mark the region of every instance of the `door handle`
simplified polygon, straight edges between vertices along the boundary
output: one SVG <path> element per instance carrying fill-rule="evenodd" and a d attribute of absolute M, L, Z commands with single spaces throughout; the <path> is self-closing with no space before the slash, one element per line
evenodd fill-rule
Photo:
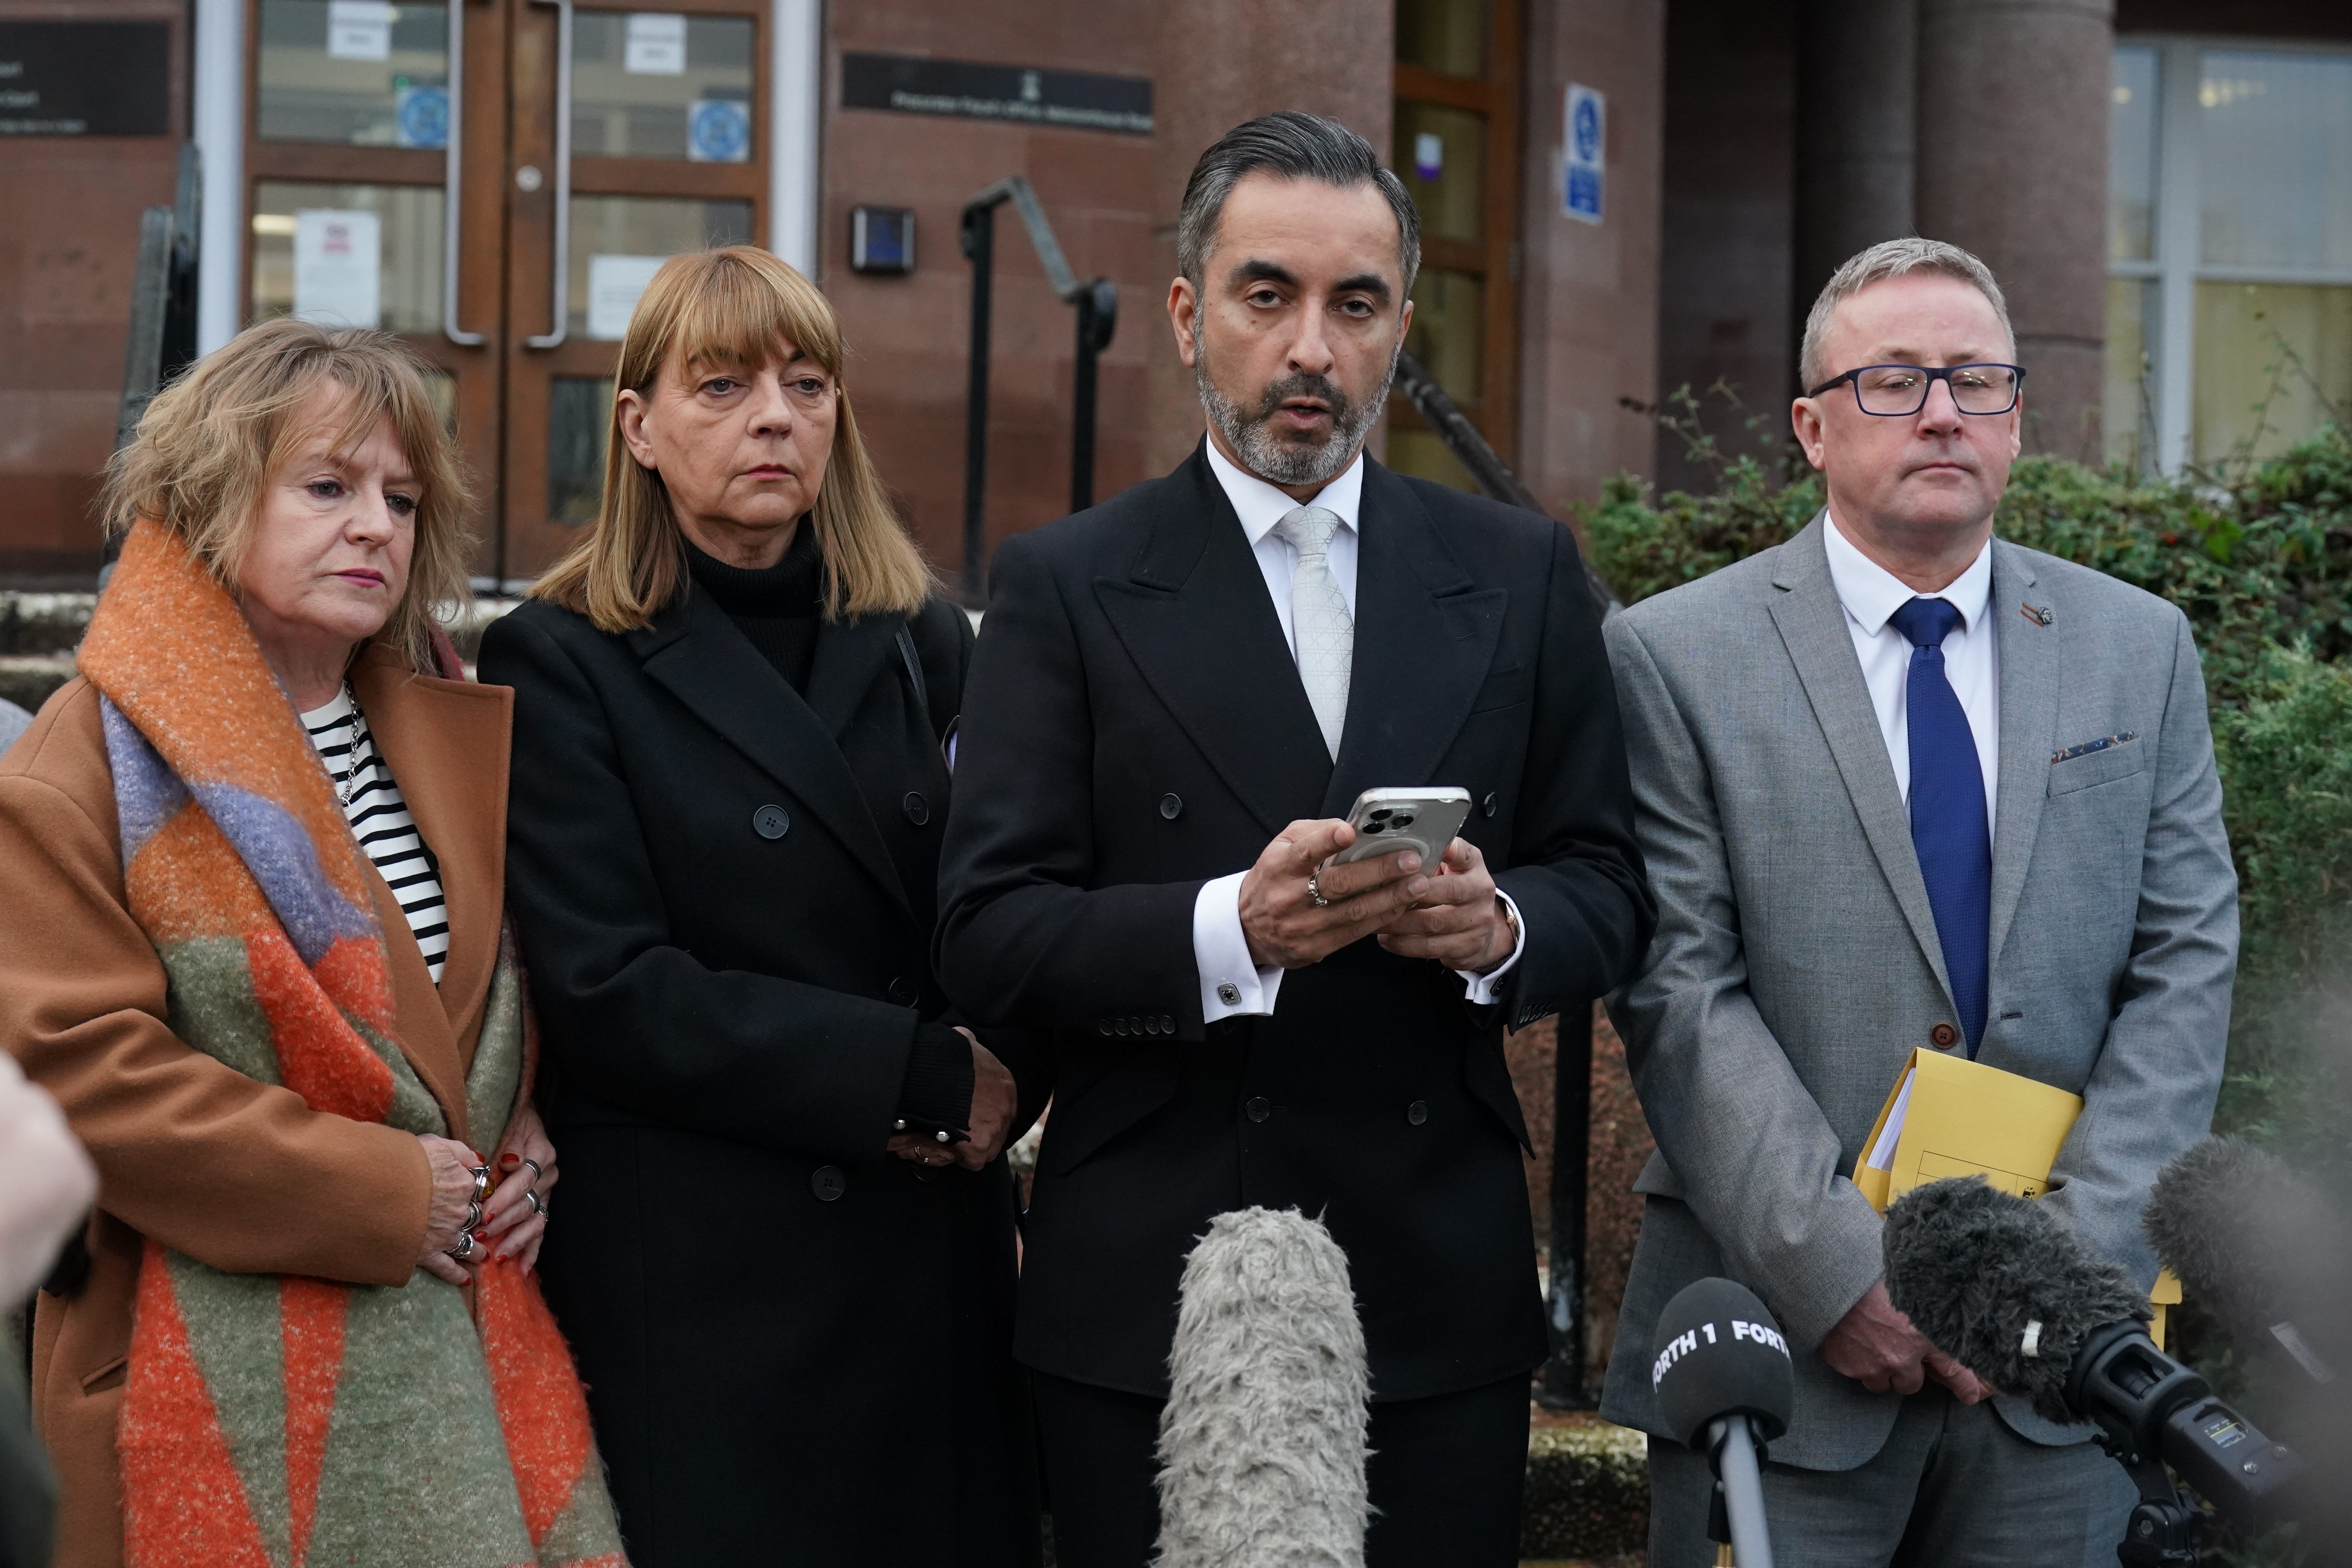
<path fill-rule="evenodd" d="M 466 331 L 459 326 L 460 227 L 462 166 L 463 47 L 467 0 L 446 0 L 447 33 L 446 47 L 447 110 L 445 147 L 444 334 L 452 343 L 461 346 L 480 346 L 488 341 L 484 333 Z"/>
<path fill-rule="evenodd" d="M 551 290 L 552 323 L 550 332 L 525 337 L 527 347 L 549 351 L 565 342 L 568 333 L 569 306 L 569 216 L 571 190 L 572 0 L 531 0 L 531 4 L 553 5 L 558 13 L 556 130 L 554 180 L 554 226 Z"/>

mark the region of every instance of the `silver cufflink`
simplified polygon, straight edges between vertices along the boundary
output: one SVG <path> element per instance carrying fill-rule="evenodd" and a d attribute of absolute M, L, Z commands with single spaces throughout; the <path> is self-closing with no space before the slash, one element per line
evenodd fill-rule
<path fill-rule="evenodd" d="M 1228 1006 L 1237 1005 L 1240 1000 L 1240 993 L 1237 985 L 1230 982 L 1219 984 L 1217 990 L 1217 994 L 1221 1002 Z"/>

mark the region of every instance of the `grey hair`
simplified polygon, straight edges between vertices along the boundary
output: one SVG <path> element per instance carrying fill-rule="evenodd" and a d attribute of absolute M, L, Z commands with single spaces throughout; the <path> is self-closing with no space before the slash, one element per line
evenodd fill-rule
<path fill-rule="evenodd" d="M 1361 135 L 1336 121 L 1299 110 L 1281 110 L 1248 121 L 1231 129 L 1202 154 L 1190 176 L 1180 212 L 1178 229 L 1179 270 L 1199 289 L 1203 285 L 1205 262 L 1215 243 L 1222 209 L 1234 186 L 1247 174 L 1263 171 L 1286 178 L 1314 179 L 1343 189 L 1368 184 L 1378 188 L 1397 218 L 1403 288 L 1409 295 L 1422 258 L 1420 220 L 1416 205 L 1395 174 L 1381 164 L 1373 148 Z"/>
<path fill-rule="evenodd" d="M 2003 294 L 1990 268 L 1975 255 L 1949 243 L 1915 236 L 1880 242 L 1847 259 L 1830 278 L 1808 313 L 1801 342 L 1800 373 L 1803 387 L 1809 390 L 1829 377 L 1822 358 L 1822 345 L 1831 316 L 1840 303 L 1876 282 L 1918 271 L 1952 278 L 1976 287 L 1991 305 L 2014 355 L 2016 338 Z"/>

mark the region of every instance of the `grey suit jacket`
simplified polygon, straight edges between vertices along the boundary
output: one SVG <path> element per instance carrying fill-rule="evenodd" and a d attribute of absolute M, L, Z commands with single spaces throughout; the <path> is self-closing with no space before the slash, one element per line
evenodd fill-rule
<path fill-rule="evenodd" d="M 1606 626 L 1660 925 L 1639 977 L 1610 1003 L 1658 1150 L 1635 1185 L 1648 1198 L 1601 1407 L 1610 1419 L 1654 1431 L 1648 1345 L 1657 1312 L 1687 1282 L 1717 1273 L 1743 1281 L 1778 1314 L 1796 1352 L 1796 1419 L 1772 1458 L 1821 1470 L 1857 1467 L 1885 1441 L 1900 1396 L 1869 1394 L 1820 1360 L 1817 1344 L 1882 1273 L 1881 1221 L 1849 1178 L 1906 1057 L 1957 1016 L 1902 798 L 1826 563 L 1820 517 L 1790 542 L 1629 609 Z M 2206 1131 L 2221 1075 L 2238 933 L 2235 894 L 2200 665 L 2186 617 L 2164 601 L 2087 569 L 1996 540 L 1990 609 L 1997 639 L 2000 725 L 1990 908 L 1990 1015 L 1979 1060 L 2077 1092 L 2085 1101 L 2042 1199 L 2092 1244 L 2150 1284 L 2158 1268 L 2137 1215 L 2159 1166 Z M 2011 1426 L 2040 1443 L 2081 1441 L 2086 1429 L 2057 1427 L 2003 1400 Z"/>

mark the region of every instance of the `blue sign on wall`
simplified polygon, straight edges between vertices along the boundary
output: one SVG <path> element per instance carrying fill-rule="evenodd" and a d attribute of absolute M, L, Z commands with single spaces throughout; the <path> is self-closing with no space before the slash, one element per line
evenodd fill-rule
<path fill-rule="evenodd" d="M 748 161 L 751 143 L 749 105 L 740 100 L 703 100 L 693 102 L 689 114 L 688 148 L 690 161 L 730 163 Z"/>
<path fill-rule="evenodd" d="M 1564 215 L 1572 219 L 1597 225 L 1603 221 L 1604 203 L 1606 114 L 1605 95 L 1579 84 L 1570 84 L 1565 94 L 1562 199 Z"/>
<path fill-rule="evenodd" d="M 447 146 L 448 102 L 446 89 L 439 86 L 407 86 L 398 89 L 395 100 L 396 132 L 399 144 L 405 147 L 437 150 Z"/>

